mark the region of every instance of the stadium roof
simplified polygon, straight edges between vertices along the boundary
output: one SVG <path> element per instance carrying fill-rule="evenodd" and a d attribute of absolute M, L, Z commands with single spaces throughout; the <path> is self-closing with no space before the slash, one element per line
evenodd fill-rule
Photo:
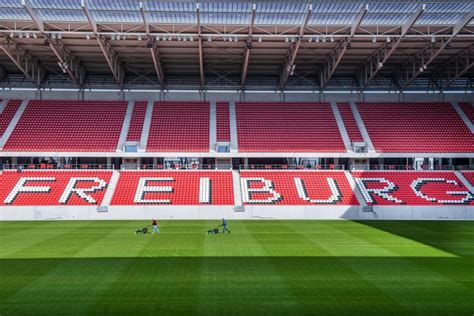
<path fill-rule="evenodd" d="M 0 0 L 0 78 L 2 87 L 110 87 L 151 89 L 188 88 L 215 89 L 277 89 L 310 90 L 347 89 L 355 90 L 372 89 L 380 90 L 433 89 L 472 89 L 474 66 L 474 1 L 458 1 L 383 1 L 322 0 L 316 1 L 205 1 L 71 0 Z"/>

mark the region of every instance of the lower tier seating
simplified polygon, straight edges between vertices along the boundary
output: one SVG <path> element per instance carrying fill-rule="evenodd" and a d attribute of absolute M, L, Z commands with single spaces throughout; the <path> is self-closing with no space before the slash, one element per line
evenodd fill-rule
<path fill-rule="evenodd" d="M 52 205 L 99 205 L 102 201 L 112 174 L 112 171 L 94 171 L 90 170 L 74 171 L 53 170 L 43 171 L 25 170 L 21 172 L 11 171 L 4 171 L 1 177 L 0 196 L 2 206 Z"/>
<path fill-rule="evenodd" d="M 360 205 L 344 171 L 292 170 L 241 170 L 240 175 L 240 183 L 233 182 L 233 172 L 226 170 L 137 170 L 121 171 L 117 184 L 110 185 L 112 171 L 96 170 L 24 170 L 20 172 L 9 170 L 0 174 L 0 201 L 2 207 L 13 206 L 36 206 L 49 205 L 53 206 L 100 205 L 109 187 L 115 186 L 114 192 L 108 192 L 112 206 L 155 206 L 178 205 L 211 205 L 234 206 L 234 192 L 240 192 L 244 205 L 298 206 Z M 404 205 L 439 206 L 474 205 L 474 193 L 468 191 L 454 172 L 438 171 L 354 171 L 352 175 L 358 188 L 368 205 Z M 474 172 L 466 172 L 465 177 L 474 183 Z"/>
<path fill-rule="evenodd" d="M 358 205 L 358 202 L 343 171 L 241 171 L 241 178 L 240 182 L 241 186 L 242 199 L 244 204 L 279 205 Z"/>
<path fill-rule="evenodd" d="M 358 172 L 351 172 L 357 185 L 368 205 L 450 205 L 469 204 L 474 205 L 474 201 L 473 196 L 457 177 L 454 172 L 422 171 L 407 171 L 403 172 L 391 171 L 384 172 L 374 171 L 362 171 Z"/>
<path fill-rule="evenodd" d="M 202 204 L 223 205 L 234 205 L 232 172 L 228 171 L 201 171 L 193 170 L 189 171 L 165 170 L 160 171 L 124 171 L 122 172 L 112 200 L 112 205 L 198 205 Z"/>
<path fill-rule="evenodd" d="M 470 183 L 470 184 L 474 186 L 474 171 L 465 171 L 464 173 L 463 171 L 463 175 Z"/>

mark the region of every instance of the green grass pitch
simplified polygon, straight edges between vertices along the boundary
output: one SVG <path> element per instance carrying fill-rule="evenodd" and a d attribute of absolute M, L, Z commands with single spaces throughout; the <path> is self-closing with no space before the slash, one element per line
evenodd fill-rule
<path fill-rule="evenodd" d="M 218 221 L 160 221 L 161 234 L 134 235 L 134 230 L 149 223 L 142 221 L 55 221 L 51 222 L 0 222 L 0 316 L 17 315 L 103 314 L 206 315 L 232 315 L 375 314 L 379 315 L 434 314 L 474 315 L 474 222 L 410 221 L 229 221 L 231 235 L 206 235 L 204 231 L 216 225 Z"/>

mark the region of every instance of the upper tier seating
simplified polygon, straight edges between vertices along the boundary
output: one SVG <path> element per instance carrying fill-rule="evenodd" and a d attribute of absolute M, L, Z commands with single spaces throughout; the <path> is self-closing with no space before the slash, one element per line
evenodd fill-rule
<path fill-rule="evenodd" d="M 234 203 L 232 171 L 226 171 L 169 170 L 163 170 L 159 171 L 122 171 L 111 204 L 116 205 L 199 205 L 203 204 L 222 205 L 233 205 Z M 165 187 L 171 187 L 170 192 L 149 192 L 158 186 Z M 139 188 L 143 189 L 142 194 L 138 193 Z M 149 178 L 148 183 L 143 179 Z M 164 178 L 161 181 L 156 178 Z"/>
<path fill-rule="evenodd" d="M 140 141 L 141 136 L 145 118 L 147 107 L 148 102 L 144 101 L 140 102 L 135 102 L 133 112 L 131 119 L 128 133 L 127 137 L 127 141 Z"/>
<path fill-rule="evenodd" d="M 474 152 L 474 136 L 467 127 L 454 109 L 450 103 L 357 103 L 358 108 L 375 149 L 382 152 L 421 152 L 425 153 L 442 152 L 462 152 L 467 153 Z"/>
<path fill-rule="evenodd" d="M 236 115 L 238 135 L 238 146 L 240 152 L 346 152 L 333 112 L 329 103 L 246 103 L 236 102 Z"/>
<path fill-rule="evenodd" d="M 376 171 L 354 171 L 352 174 L 359 188 L 364 187 L 368 189 L 364 195 L 363 189 L 361 190 L 368 205 L 398 205 L 402 204 L 411 205 L 457 205 L 469 204 L 474 205 L 474 201 L 467 196 L 467 189 L 457 177 L 454 172 L 434 171 L 388 171 L 384 172 Z M 459 192 L 459 194 L 449 194 L 449 192 Z M 419 193 L 414 193 L 416 189 Z"/>
<path fill-rule="evenodd" d="M 230 125 L 229 106 L 229 102 L 216 102 L 216 134 L 218 142 L 230 142 Z"/>
<path fill-rule="evenodd" d="M 474 125 L 474 106 L 470 103 L 464 102 L 460 102 L 459 105 L 466 115 L 471 121 Z"/>
<path fill-rule="evenodd" d="M 50 170 L 38 171 L 40 170 L 25 170 L 21 172 L 11 171 L 4 171 L 1 177 L 0 196 L 0 205 L 6 206 L 9 205 L 15 206 L 34 205 L 99 205 L 102 201 L 113 171 L 82 170 L 78 171 Z M 85 197 L 80 197 L 80 194 L 74 192 L 68 189 L 68 185 L 72 185 L 69 189 L 85 189 L 83 193 Z M 19 182 L 22 178 L 24 183 Z M 31 191 L 29 192 L 20 192 L 22 191 Z"/>
<path fill-rule="evenodd" d="M 5 131 L 8 127 L 12 119 L 16 113 L 18 109 L 21 104 L 22 100 L 10 100 L 0 115 L 0 137 L 2 137 Z"/>
<path fill-rule="evenodd" d="M 210 106 L 208 102 L 155 102 L 153 112 L 147 147 L 147 151 L 152 152 L 209 152 Z"/>
<path fill-rule="evenodd" d="M 364 142 L 364 140 L 358 126 L 353 114 L 351 107 L 349 103 L 337 103 L 338 108 L 342 118 L 350 140 L 352 142 Z"/>
<path fill-rule="evenodd" d="M 245 204 L 280 205 L 358 205 L 358 202 L 343 171 L 241 171 L 241 190 L 243 202 Z"/>
<path fill-rule="evenodd" d="M 108 152 L 116 150 L 122 127 L 127 107 L 127 102 L 121 101 L 47 101 L 30 101 L 26 109 L 6 144 L 3 150 L 14 151 L 70 152 Z"/>

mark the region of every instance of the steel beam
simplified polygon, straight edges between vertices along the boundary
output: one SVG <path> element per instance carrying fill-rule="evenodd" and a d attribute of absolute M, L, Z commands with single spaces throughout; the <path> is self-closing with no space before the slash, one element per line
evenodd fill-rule
<path fill-rule="evenodd" d="M 27 12 L 33 21 L 37 26 L 39 31 L 43 34 L 45 30 L 44 26 L 44 22 L 39 18 L 31 7 L 27 2 L 26 0 L 22 0 L 21 2 L 22 6 Z"/>
<path fill-rule="evenodd" d="M 434 41 L 430 47 L 423 49 L 415 58 L 404 65 L 399 74 L 399 78 L 401 89 L 404 90 L 411 85 L 412 82 L 427 68 L 459 33 L 474 17 L 474 11 L 471 11 L 463 17 L 459 22 L 452 27 L 452 31 L 444 37 L 443 36 L 439 42 L 433 37 Z"/>
<path fill-rule="evenodd" d="M 383 66 L 396 50 L 403 39 L 410 29 L 422 14 L 425 10 L 425 5 L 421 5 L 400 28 L 400 36 L 393 39 L 388 42 L 385 40 L 383 45 L 371 56 L 363 66 L 360 72 L 360 86 L 362 90 L 365 89 L 372 79 L 376 76 Z"/>
<path fill-rule="evenodd" d="M 144 10 L 143 3 L 144 2 L 139 2 L 140 11 L 141 15 L 144 25 L 146 35 L 149 35 L 150 33 L 150 28 L 146 14 Z"/>
<path fill-rule="evenodd" d="M 61 69 L 63 73 L 67 73 L 74 82 L 77 84 L 83 85 L 85 74 L 84 68 L 80 64 L 77 58 L 67 50 L 62 42 L 58 39 L 53 40 L 47 32 L 44 23 L 38 15 L 34 11 L 31 7 L 27 0 L 22 0 L 22 5 L 28 13 L 33 21 L 36 25 L 41 33 L 49 43 L 49 46 L 58 60 L 58 64 Z"/>
<path fill-rule="evenodd" d="M 98 33 L 98 28 L 92 16 L 88 7 L 88 0 L 81 0 L 81 6 L 86 17 L 92 29 L 101 50 L 114 77 L 116 81 L 119 85 L 123 85 L 125 73 L 124 69 L 118 55 L 114 50 L 107 39 L 103 36 Z"/>
<path fill-rule="evenodd" d="M 0 65 L 0 82 L 2 82 L 6 76 L 6 72 L 7 73 L 4 67 L 2 66 L 4 65 Z"/>
<path fill-rule="evenodd" d="M 288 51 L 285 57 L 284 63 L 280 75 L 280 89 L 284 88 L 287 82 L 289 77 L 293 72 L 296 65 L 294 63 L 300 47 L 306 27 L 308 23 L 310 17 L 313 10 L 311 3 L 308 7 L 308 10 L 299 29 L 297 37 L 294 43 L 292 42 Z"/>
<path fill-rule="evenodd" d="M 144 26 L 146 35 L 148 36 L 148 40 L 152 42 L 152 47 L 150 48 L 150 52 L 152 59 L 156 75 L 162 87 L 164 86 L 164 74 L 162 65 L 157 44 L 155 40 L 156 39 L 151 36 L 150 35 L 150 28 L 146 14 L 144 8 L 143 2 L 140 2 L 139 4 L 141 16 L 143 21 Z"/>
<path fill-rule="evenodd" d="M 2 42 L 0 46 L 0 50 L 2 50 L 25 76 L 36 85 L 40 85 L 44 77 L 45 72 L 43 68 L 38 61 L 34 58 L 27 52 L 22 49 L 15 43 L 11 39 L 7 38 L 2 40 Z"/>
<path fill-rule="evenodd" d="M 66 48 L 62 42 L 58 40 L 54 40 L 50 39 L 49 44 L 50 47 L 57 58 L 59 66 L 64 73 L 67 73 L 76 84 L 83 85 L 85 77 L 85 69 L 74 55 Z"/>
<path fill-rule="evenodd" d="M 199 56 L 200 76 L 200 84 L 202 89 L 205 85 L 205 77 L 204 68 L 203 55 L 202 38 L 202 34 L 200 19 L 200 10 L 199 3 L 196 3 L 196 14 L 197 22 L 198 42 Z"/>
<path fill-rule="evenodd" d="M 324 64 L 321 74 L 321 89 L 325 88 L 341 61 L 357 30 L 368 11 L 368 4 L 362 6 L 362 8 L 354 20 L 351 25 L 350 32 L 349 36 L 344 38 L 338 42 L 336 46 L 332 51 Z"/>
<path fill-rule="evenodd" d="M 450 86 L 457 79 L 461 77 L 474 67 L 474 45 L 472 45 L 460 53 L 451 59 L 447 62 L 442 64 L 434 73 L 432 79 L 440 89 L 444 89 Z"/>
<path fill-rule="evenodd" d="M 243 89 L 245 86 L 246 79 L 250 54 L 252 47 L 252 39 L 254 24 L 256 16 L 256 5 L 254 4 L 252 8 L 251 19 L 251 21 L 248 32 L 248 37 L 246 43 L 245 51 L 243 69 L 242 67 L 241 82 L 241 88 Z"/>

